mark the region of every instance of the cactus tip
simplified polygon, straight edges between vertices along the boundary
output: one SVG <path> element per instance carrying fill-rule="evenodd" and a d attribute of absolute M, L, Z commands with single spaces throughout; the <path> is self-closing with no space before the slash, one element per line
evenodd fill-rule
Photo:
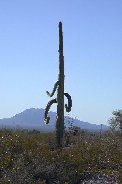
<path fill-rule="evenodd" d="M 47 90 L 46 92 L 49 97 L 50 95 L 50 94 Z"/>
<path fill-rule="evenodd" d="M 46 117 L 48 118 L 44 119 L 45 124 L 48 124 L 50 119 L 50 117 Z"/>

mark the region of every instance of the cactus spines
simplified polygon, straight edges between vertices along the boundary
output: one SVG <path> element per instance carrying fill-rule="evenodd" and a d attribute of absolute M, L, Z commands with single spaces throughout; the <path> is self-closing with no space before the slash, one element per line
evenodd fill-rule
<path fill-rule="evenodd" d="M 63 47 L 63 39 L 62 24 L 63 23 L 59 22 L 59 51 L 58 49 L 59 55 L 59 69 L 58 80 L 55 84 L 52 93 L 46 92 L 49 97 L 52 97 L 57 89 L 57 98 L 50 101 L 48 103 L 46 107 L 44 116 L 44 120 L 48 125 L 50 118 L 48 115 L 48 112 L 50 108 L 53 103 L 57 103 L 57 108 L 56 125 L 56 141 L 57 147 L 62 147 L 63 138 L 64 126 L 64 94 L 67 98 L 68 100 L 68 104 L 69 105 L 65 104 L 66 111 L 69 112 L 71 111 L 72 103 L 71 97 L 68 93 L 64 93 L 64 64 Z"/>

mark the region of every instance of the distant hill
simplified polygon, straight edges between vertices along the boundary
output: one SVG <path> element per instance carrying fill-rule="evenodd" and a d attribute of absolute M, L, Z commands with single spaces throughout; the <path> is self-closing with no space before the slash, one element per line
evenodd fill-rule
<path fill-rule="evenodd" d="M 42 131 L 53 131 L 55 128 L 55 124 L 56 114 L 57 113 L 49 111 L 50 121 L 48 125 L 47 126 L 44 122 L 44 109 L 40 109 L 30 108 L 31 109 L 27 109 L 20 113 L 10 118 L 8 118 L 0 119 L 0 127 L 3 128 L 13 128 L 30 129 L 36 129 Z M 69 125 L 69 120 L 70 122 L 72 121 L 74 126 L 77 126 L 81 128 L 81 129 L 92 130 L 94 131 L 102 129 L 100 125 L 93 124 L 86 122 L 81 121 L 77 119 L 71 119 L 70 117 L 66 116 L 65 119 L 65 124 L 67 128 Z M 103 130 L 107 130 L 108 128 L 108 126 L 104 125 L 102 127 Z"/>

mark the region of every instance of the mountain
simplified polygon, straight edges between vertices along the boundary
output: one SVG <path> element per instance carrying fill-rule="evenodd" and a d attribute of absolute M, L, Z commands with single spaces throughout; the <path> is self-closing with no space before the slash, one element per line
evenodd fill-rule
<path fill-rule="evenodd" d="M 48 125 L 47 126 L 44 122 L 44 109 L 40 109 L 30 108 L 31 109 L 27 109 L 20 113 L 10 118 L 8 118 L 0 119 L 0 127 L 3 128 L 13 128 L 30 129 L 36 129 L 42 131 L 53 131 L 55 128 L 55 123 L 54 123 L 56 118 L 56 114 L 57 113 L 49 111 L 50 121 Z M 65 116 L 65 123 L 66 127 L 70 126 L 71 122 L 73 123 L 73 126 L 77 126 L 81 128 L 81 129 L 92 130 L 99 130 L 101 129 L 101 125 L 92 124 L 87 122 L 79 121 L 81 120 L 70 118 L 72 117 Z M 103 130 L 107 130 L 108 128 L 108 126 L 104 125 L 102 127 Z"/>

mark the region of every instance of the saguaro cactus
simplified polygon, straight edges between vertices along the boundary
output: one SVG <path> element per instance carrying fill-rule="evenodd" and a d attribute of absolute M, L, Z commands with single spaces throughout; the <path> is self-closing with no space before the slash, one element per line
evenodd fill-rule
<path fill-rule="evenodd" d="M 55 84 L 52 93 L 49 93 L 47 90 L 46 92 L 48 96 L 52 97 L 57 89 L 57 98 L 50 100 L 47 105 L 45 110 L 44 119 L 45 123 L 48 124 L 50 119 L 49 115 L 48 117 L 48 112 L 50 108 L 53 103 L 57 103 L 57 108 L 56 125 L 56 143 L 58 147 L 62 147 L 63 134 L 64 130 L 64 94 L 67 98 L 68 100 L 68 104 L 69 105 L 65 104 L 66 111 L 69 112 L 71 111 L 72 103 L 71 97 L 68 93 L 64 93 L 64 64 L 63 47 L 63 39 L 62 24 L 63 23 L 59 22 L 59 55 L 59 69 L 58 80 Z"/>

